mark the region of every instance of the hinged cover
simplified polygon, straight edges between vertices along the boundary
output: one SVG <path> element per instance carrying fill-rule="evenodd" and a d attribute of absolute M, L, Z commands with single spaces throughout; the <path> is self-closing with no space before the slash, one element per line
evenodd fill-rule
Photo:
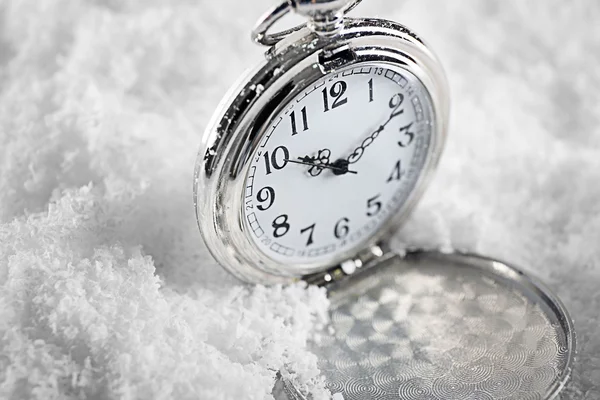
<path fill-rule="evenodd" d="M 328 295 L 330 299 L 330 325 L 324 328 L 311 345 L 312 350 L 319 358 L 319 366 L 332 393 L 342 393 L 344 400 L 385 399 L 466 399 L 488 400 L 555 399 L 570 377 L 575 357 L 576 339 L 572 321 L 561 301 L 544 285 L 506 263 L 475 255 L 426 251 L 416 251 L 400 256 L 387 253 L 384 260 L 351 276 L 328 284 Z M 298 392 L 290 389 L 294 400 L 306 399 Z"/>

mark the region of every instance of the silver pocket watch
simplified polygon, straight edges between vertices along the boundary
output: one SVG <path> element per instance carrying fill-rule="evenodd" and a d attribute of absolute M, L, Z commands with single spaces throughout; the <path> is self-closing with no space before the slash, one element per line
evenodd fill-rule
<path fill-rule="evenodd" d="M 225 96 L 203 136 L 195 171 L 194 199 L 199 227 L 209 251 L 223 267 L 243 281 L 266 284 L 289 283 L 300 280 L 326 286 L 330 298 L 331 334 L 321 333 L 311 346 L 320 359 L 320 367 L 332 393 L 340 393 L 347 399 L 554 399 L 569 379 L 575 352 L 575 336 L 571 320 L 560 300 L 539 282 L 506 263 L 476 255 L 419 250 L 398 253 L 389 247 L 389 237 L 399 228 L 419 200 L 436 167 L 444 145 L 449 115 L 449 93 L 441 64 L 419 36 L 398 23 L 379 19 L 349 18 L 344 15 L 361 1 L 353 0 L 288 0 L 266 13 L 251 35 L 256 43 L 269 46 L 264 61 Z M 279 33 L 269 33 L 274 23 L 290 11 L 307 18 L 306 24 Z M 305 396 L 287 385 L 287 397 L 299 399 Z"/>

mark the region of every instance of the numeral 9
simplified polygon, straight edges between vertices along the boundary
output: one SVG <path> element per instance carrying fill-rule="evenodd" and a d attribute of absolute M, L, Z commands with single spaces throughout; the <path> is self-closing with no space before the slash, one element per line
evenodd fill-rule
<path fill-rule="evenodd" d="M 257 210 L 264 211 L 270 208 L 273 204 L 275 200 L 275 192 L 273 188 L 269 186 L 266 186 L 259 190 L 256 197 L 257 197 L 258 202 L 263 203 L 269 201 L 268 205 L 264 206 L 261 204 L 257 205 Z"/>

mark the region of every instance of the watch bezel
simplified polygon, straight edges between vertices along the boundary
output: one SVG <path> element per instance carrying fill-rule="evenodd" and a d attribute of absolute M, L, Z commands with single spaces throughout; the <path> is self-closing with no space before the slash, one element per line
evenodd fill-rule
<path fill-rule="evenodd" d="M 265 61 L 230 90 L 217 109 L 203 136 L 196 164 L 194 184 L 194 201 L 199 228 L 207 247 L 215 259 L 232 274 L 245 281 L 267 284 L 286 283 L 300 279 L 305 275 L 328 270 L 386 240 L 402 224 L 422 195 L 438 162 L 444 146 L 448 121 L 448 88 L 442 68 L 436 58 L 422 41 L 405 27 L 389 21 L 374 19 L 348 19 L 339 35 L 331 38 L 320 37 L 307 28 L 300 30 L 278 43 L 267 52 Z M 387 63 L 391 68 L 408 71 L 420 80 L 431 99 L 433 124 L 430 145 L 423 168 L 411 194 L 390 220 L 370 238 L 324 262 L 282 265 L 261 251 L 245 232 L 246 227 L 242 210 L 245 180 L 249 170 L 251 157 L 266 131 L 274 115 L 280 112 L 288 101 L 311 84 L 336 70 L 366 62 Z M 351 51 L 352 57 L 346 57 L 347 51 Z"/>

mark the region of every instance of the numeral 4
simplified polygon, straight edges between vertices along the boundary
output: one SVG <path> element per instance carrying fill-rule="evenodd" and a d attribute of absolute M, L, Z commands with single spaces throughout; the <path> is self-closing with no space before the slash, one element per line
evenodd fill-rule
<path fill-rule="evenodd" d="M 386 181 L 388 183 L 394 180 L 400 180 L 403 174 L 404 174 L 401 170 L 401 160 L 398 160 L 395 165 L 393 170 L 391 174 Z"/>

